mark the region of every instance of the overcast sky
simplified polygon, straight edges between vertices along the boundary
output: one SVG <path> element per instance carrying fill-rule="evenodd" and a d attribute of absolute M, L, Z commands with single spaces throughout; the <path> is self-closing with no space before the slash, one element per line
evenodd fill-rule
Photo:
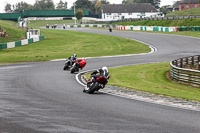
<path fill-rule="evenodd" d="M 4 13 L 5 12 L 4 10 L 5 6 L 7 3 L 14 4 L 15 4 L 22 1 L 26 2 L 33 5 L 35 2 L 35 0 L 0 0 L 0 13 Z M 161 6 L 166 5 L 172 5 L 175 1 L 179 1 L 177 0 L 161 0 Z M 121 4 L 122 2 L 122 0 L 107 0 L 112 4 Z M 68 9 L 69 8 L 72 6 L 73 2 L 77 1 L 75 0 L 62 0 L 63 2 L 66 1 L 67 1 L 68 5 Z M 55 5 L 61 0 L 54 0 L 53 0 Z"/>

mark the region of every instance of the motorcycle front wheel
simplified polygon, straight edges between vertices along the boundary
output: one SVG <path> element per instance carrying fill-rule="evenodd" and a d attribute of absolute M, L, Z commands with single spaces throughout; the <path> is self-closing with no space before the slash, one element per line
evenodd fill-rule
<path fill-rule="evenodd" d="M 74 73 L 76 70 L 76 66 L 75 66 L 71 69 L 71 73 Z"/>
<path fill-rule="evenodd" d="M 69 69 L 69 65 L 67 64 L 66 64 L 63 69 L 64 70 L 68 70 Z"/>
<path fill-rule="evenodd" d="M 88 93 L 91 94 L 98 90 L 99 88 L 99 83 L 97 82 L 92 82 L 90 86 L 89 87 Z"/>

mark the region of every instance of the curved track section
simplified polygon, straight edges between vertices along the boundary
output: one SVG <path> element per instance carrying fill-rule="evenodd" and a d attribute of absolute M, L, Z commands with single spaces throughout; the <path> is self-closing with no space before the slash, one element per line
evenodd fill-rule
<path fill-rule="evenodd" d="M 64 72 L 62 69 L 64 62 L 59 61 L 57 62 L 49 62 L 26 64 L 6 66 L 0 66 L 0 120 L 0 132 L 13 132 L 17 133 L 28 132 L 48 132 L 53 133 L 57 132 L 62 133 L 115 133 L 163 133 L 167 132 L 186 133 L 190 132 L 195 133 L 199 133 L 200 129 L 200 114 L 199 112 L 143 102 L 109 95 L 100 92 L 93 95 L 82 93 L 83 88 L 75 79 L 75 74 L 70 74 L 70 72 Z M 157 48 L 157 52 L 151 54 L 127 56 L 99 58 L 92 58 L 87 60 L 86 70 L 96 69 L 105 65 L 109 67 L 118 66 L 129 64 L 139 64 L 170 61 L 176 58 L 199 54 L 200 50 L 200 39 L 188 37 L 160 34 L 125 32 L 121 32 L 115 31 L 111 33 L 104 30 L 80 29 L 71 29 L 77 31 L 111 35 L 116 36 L 139 40 Z"/>

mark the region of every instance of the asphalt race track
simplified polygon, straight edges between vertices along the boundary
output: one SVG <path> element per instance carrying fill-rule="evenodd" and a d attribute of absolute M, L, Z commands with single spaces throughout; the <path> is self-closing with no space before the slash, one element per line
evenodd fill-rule
<path fill-rule="evenodd" d="M 62 71 L 64 61 L 48 61 L 50 62 L 31 63 L 15 65 L 0 66 L 0 133 L 37 133 L 41 132 L 58 133 L 200 133 L 200 112 L 150 103 L 110 95 L 102 93 L 98 93 L 91 95 L 82 92 L 83 86 L 78 83 L 75 78 L 75 74 L 72 74 L 68 71 Z M 92 58 L 87 60 L 87 64 L 84 70 L 88 70 L 98 68 L 105 65 L 109 67 L 119 66 L 133 64 L 142 64 L 158 62 L 167 62 L 177 58 L 192 55 L 198 55 L 200 52 L 200 39 L 196 38 L 172 35 L 136 32 L 120 31 L 115 31 L 111 33 L 106 30 L 84 29 L 69 29 L 71 30 L 117 36 L 138 40 L 148 44 L 156 48 L 156 52 L 149 54 L 116 57 Z"/>

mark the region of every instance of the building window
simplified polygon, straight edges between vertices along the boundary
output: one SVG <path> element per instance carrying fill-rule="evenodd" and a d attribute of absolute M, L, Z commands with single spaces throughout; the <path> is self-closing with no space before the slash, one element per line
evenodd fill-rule
<path fill-rule="evenodd" d="M 128 15 L 132 15 L 132 13 L 128 13 Z"/>
<path fill-rule="evenodd" d="M 111 13 L 106 13 L 107 15 L 111 15 Z"/>
<path fill-rule="evenodd" d="M 121 13 L 118 13 L 118 15 L 121 15 Z"/>
<path fill-rule="evenodd" d="M 189 5 L 186 5 L 185 8 L 189 8 Z"/>

